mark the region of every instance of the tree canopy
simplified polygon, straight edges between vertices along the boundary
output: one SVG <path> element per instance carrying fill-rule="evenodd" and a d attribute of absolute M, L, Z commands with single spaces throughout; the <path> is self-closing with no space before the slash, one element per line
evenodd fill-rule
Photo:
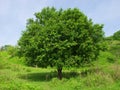
<path fill-rule="evenodd" d="M 116 40 L 120 40 L 120 30 L 119 30 L 113 34 L 113 39 Z"/>
<path fill-rule="evenodd" d="M 97 59 L 98 56 L 101 49 L 102 51 L 103 47 L 102 41 L 104 36 L 104 32 L 102 31 L 103 25 L 95 24 L 93 23 L 91 19 L 88 19 L 86 15 L 85 15 L 78 9 L 77 8 L 64 10 L 61 9 L 57 10 L 56 9 L 52 7 L 52 8 L 51 8 L 48 7 L 41 10 L 43 11 L 35 13 L 35 19 L 29 19 L 26 26 L 26 30 L 24 31 L 23 32 L 21 37 L 18 42 L 19 48 L 21 55 L 25 57 L 26 59 L 27 64 L 32 66 L 36 65 L 40 67 L 48 67 L 46 66 L 56 67 L 58 71 L 59 78 L 61 79 L 62 77 L 62 68 L 65 67 L 79 67 L 89 63 Z"/>

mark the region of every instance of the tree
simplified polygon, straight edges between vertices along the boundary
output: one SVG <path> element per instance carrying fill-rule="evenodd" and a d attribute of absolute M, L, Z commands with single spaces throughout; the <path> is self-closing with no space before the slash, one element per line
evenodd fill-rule
<path fill-rule="evenodd" d="M 103 26 L 104 25 L 94 24 L 93 24 L 92 20 L 87 18 L 80 10 L 76 8 L 72 9 L 62 10 L 63 9 L 57 10 L 53 7 L 51 8 L 47 7 L 47 8 L 42 9 L 42 11 L 35 14 L 36 19 L 29 19 L 25 31 L 23 31 L 22 35 L 18 43 L 20 52 L 22 56 L 24 56 L 26 58 L 27 64 L 32 66 L 36 65 L 40 67 L 48 67 L 46 66 L 56 67 L 58 72 L 58 78 L 61 79 L 62 79 L 62 68 L 65 67 L 79 67 L 89 63 L 94 60 L 96 60 L 99 54 L 99 51 L 102 50 L 102 41 L 104 37 L 104 34 L 102 30 Z"/>
<path fill-rule="evenodd" d="M 113 34 L 113 39 L 116 40 L 120 40 L 120 30 L 119 30 Z"/>
<path fill-rule="evenodd" d="M 1 51 L 6 51 L 10 56 L 11 54 L 11 57 L 17 56 L 17 46 L 7 45 L 5 45 L 1 47 L 0 50 Z"/>

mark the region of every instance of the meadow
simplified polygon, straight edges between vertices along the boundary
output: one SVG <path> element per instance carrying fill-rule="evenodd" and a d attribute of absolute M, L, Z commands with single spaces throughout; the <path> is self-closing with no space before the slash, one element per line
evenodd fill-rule
<path fill-rule="evenodd" d="M 7 51 L 0 51 L 0 90 L 120 90 L 120 41 L 114 41 L 109 41 L 108 43 L 109 47 L 107 51 L 101 52 L 98 58 L 98 60 L 93 62 L 91 66 L 89 66 L 78 68 L 63 68 L 63 79 L 61 80 L 60 81 L 57 77 L 57 72 L 55 68 L 51 68 L 49 67 L 45 68 L 33 67 L 29 67 L 24 64 L 24 60 L 23 58 L 19 58 L 16 56 L 12 57 Z"/>

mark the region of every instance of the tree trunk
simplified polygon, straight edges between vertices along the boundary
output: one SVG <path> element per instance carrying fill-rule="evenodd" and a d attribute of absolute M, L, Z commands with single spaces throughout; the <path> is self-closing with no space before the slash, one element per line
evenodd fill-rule
<path fill-rule="evenodd" d="M 59 68 L 57 69 L 58 73 L 58 79 L 62 80 L 62 68 Z"/>

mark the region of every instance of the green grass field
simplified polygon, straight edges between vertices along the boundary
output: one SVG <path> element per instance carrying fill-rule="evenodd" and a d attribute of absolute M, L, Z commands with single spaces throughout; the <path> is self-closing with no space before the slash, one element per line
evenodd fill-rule
<path fill-rule="evenodd" d="M 11 57 L 8 53 L 4 51 L 0 52 L 0 90 L 120 90 L 120 57 L 118 53 L 120 53 L 119 43 L 117 42 L 113 42 L 109 51 L 103 52 L 102 51 L 97 61 L 93 62 L 93 66 L 81 68 L 72 68 L 68 69 L 64 68 L 63 71 L 63 78 L 62 80 L 58 80 L 57 77 L 57 72 L 55 68 L 49 68 L 51 67 L 45 68 L 29 67 L 23 64 L 23 59 L 21 59 L 17 57 Z M 117 47 L 114 45 L 118 45 Z"/>

